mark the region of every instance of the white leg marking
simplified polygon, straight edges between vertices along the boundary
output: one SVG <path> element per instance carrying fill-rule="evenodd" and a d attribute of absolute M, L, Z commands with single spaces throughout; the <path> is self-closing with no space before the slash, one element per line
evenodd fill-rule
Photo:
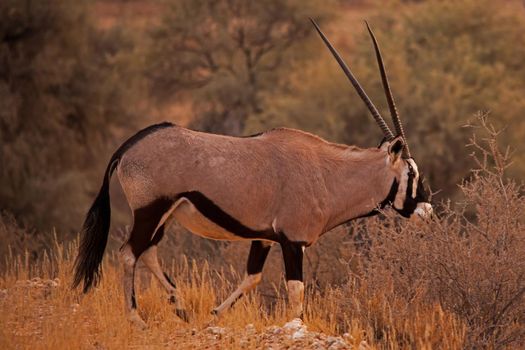
<path fill-rule="evenodd" d="M 227 309 L 240 297 L 244 294 L 255 288 L 257 284 L 261 281 L 262 277 L 262 273 L 255 274 L 246 276 L 242 283 L 240 285 L 221 305 L 214 309 L 214 313 L 219 316 L 223 311 Z"/>
<path fill-rule="evenodd" d="M 287 283 L 288 293 L 289 307 L 293 314 L 293 317 L 300 317 L 303 311 L 304 293 L 304 284 L 302 281 L 294 280 L 288 280 Z"/>

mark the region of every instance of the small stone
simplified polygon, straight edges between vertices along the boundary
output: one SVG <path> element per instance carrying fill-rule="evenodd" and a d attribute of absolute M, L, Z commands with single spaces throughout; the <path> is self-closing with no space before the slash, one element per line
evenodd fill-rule
<path fill-rule="evenodd" d="M 364 339 L 359 345 L 358 350 L 369 350 L 370 348 L 370 347 Z"/>
<path fill-rule="evenodd" d="M 221 338 L 226 332 L 227 331 L 223 328 L 219 327 L 209 327 L 205 330 L 209 333 L 214 335 L 218 338 Z"/>
<path fill-rule="evenodd" d="M 326 348 L 323 343 L 318 340 L 314 340 L 314 341 L 311 346 L 313 350 L 322 350 L 326 349 Z"/>
<path fill-rule="evenodd" d="M 281 328 L 277 326 L 272 326 L 268 328 L 267 327 L 268 332 L 269 332 L 274 335 L 278 335 L 284 333 L 284 330 Z"/>
<path fill-rule="evenodd" d="M 73 303 L 75 304 L 71 304 L 71 306 L 70 306 L 73 313 L 77 312 L 79 307 L 79 304 L 77 303 Z"/>
<path fill-rule="evenodd" d="M 295 340 L 301 339 L 305 337 L 307 333 L 306 328 L 307 327 L 303 327 L 295 331 L 292 335 L 292 339 Z"/>
<path fill-rule="evenodd" d="M 249 342 L 248 339 L 244 338 L 242 338 L 239 342 L 239 346 L 242 348 L 247 348 L 249 346 Z"/>
<path fill-rule="evenodd" d="M 43 282 L 44 286 L 51 288 L 55 288 L 58 287 L 58 283 L 56 281 L 52 280 L 47 280 Z"/>
<path fill-rule="evenodd" d="M 290 333 L 299 329 L 299 328 L 304 327 L 303 321 L 301 319 L 297 318 L 296 318 L 291 321 L 287 322 L 283 327 L 284 330 Z"/>
<path fill-rule="evenodd" d="M 337 341 L 337 337 L 332 336 L 328 336 L 326 339 L 327 344 L 330 345 Z"/>
<path fill-rule="evenodd" d="M 347 342 L 353 342 L 355 340 L 351 334 L 349 333 L 344 333 L 343 335 L 343 339 Z"/>
<path fill-rule="evenodd" d="M 328 350 L 338 350 L 349 349 L 350 347 L 349 345 L 344 342 L 342 338 L 338 337 L 335 337 L 335 341 L 331 343 L 331 344 L 328 348 Z"/>
<path fill-rule="evenodd" d="M 247 324 L 245 328 L 245 332 L 247 336 L 252 336 L 256 333 L 256 329 L 254 325 L 252 324 Z"/>

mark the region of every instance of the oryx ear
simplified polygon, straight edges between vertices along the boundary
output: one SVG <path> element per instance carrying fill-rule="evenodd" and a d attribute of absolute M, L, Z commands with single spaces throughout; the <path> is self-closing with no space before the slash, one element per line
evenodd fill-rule
<path fill-rule="evenodd" d="M 388 151 L 387 151 L 391 159 L 392 163 L 396 162 L 400 157 L 403 149 L 405 145 L 405 142 L 402 136 L 397 136 L 397 137 L 390 141 L 388 145 Z"/>

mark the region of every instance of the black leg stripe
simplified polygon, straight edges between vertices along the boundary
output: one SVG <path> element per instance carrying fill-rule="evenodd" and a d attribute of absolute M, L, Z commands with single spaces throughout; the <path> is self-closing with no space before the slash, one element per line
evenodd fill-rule
<path fill-rule="evenodd" d="M 286 240 L 282 240 L 281 244 L 285 266 L 286 280 L 294 280 L 303 281 L 303 242 L 293 242 Z"/>
<path fill-rule="evenodd" d="M 132 309 L 137 309 L 137 305 L 135 293 L 135 289 L 133 285 L 132 289 L 131 298 L 131 305 Z"/>
<path fill-rule="evenodd" d="M 256 274 L 262 272 L 263 267 L 269 252 L 271 248 L 271 245 L 265 245 L 260 241 L 252 241 L 247 264 L 247 273 L 250 275 Z"/>

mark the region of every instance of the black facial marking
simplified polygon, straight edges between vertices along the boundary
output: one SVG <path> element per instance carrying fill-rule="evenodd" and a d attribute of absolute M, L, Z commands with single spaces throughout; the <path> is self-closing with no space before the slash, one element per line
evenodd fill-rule
<path fill-rule="evenodd" d="M 208 219 L 227 231 L 232 233 L 240 237 L 250 239 L 265 239 L 277 241 L 278 236 L 272 228 L 264 230 L 254 230 L 246 226 L 236 219 L 224 211 L 210 199 L 200 192 L 196 191 L 191 191 L 182 193 L 176 196 L 177 199 L 184 197 L 190 201 L 197 209 L 202 214 Z"/>
<path fill-rule="evenodd" d="M 256 274 L 262 272 L 263 267 L 269 252 L 272 246 L 268 244 L 266 245 L 260 241 L 252 241 L 247 263 L 247 271 L 248 275 Z"/>
<path fill-rule="evenodd" d="M 405 200 L 403 204 L 403 208 L 401 209 L 394 208 L 398 213 L 407 218 L 411 216 L 414 212 L 417 207 L 418 203 L 425 202 L 429 202 L 429 196 L 426 190 L 423 185 L 423 176 L 420 175 L 416 191 L 415 198 L 413 198 L 413 185 L 415 178 L 415 173 L 411 165 L 409 164 L 409 169 L 407 185 L 407 190 Z"/>

